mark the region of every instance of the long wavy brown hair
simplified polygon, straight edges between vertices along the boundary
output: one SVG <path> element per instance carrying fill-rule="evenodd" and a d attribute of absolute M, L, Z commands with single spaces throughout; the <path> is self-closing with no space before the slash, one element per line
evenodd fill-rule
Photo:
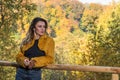
<path fill-rule="evenodd" d="M 45 23 L 45 27 L 47 30 L 48 25 L 47 21 L 45 19 L 38 17 L 37 17 L 33 19 L 28 30 L 26 34 L 26 36 L 22 41 L 20 45 L 20 49 L 22 49 L 23 45 L 25 45 L 29 42 L 34 38 L 34 30 L 32 29 L 34 29 L 36 24 L 38 23 L 36 22 L 43 21 Z"/>

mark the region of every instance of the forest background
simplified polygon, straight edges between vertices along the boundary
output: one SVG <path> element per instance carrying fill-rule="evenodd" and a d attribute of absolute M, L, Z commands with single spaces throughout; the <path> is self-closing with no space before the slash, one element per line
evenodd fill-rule
<path fill-rule="evenodd" d="M 84 4 L 81 2 L 77 0 L 0 0 L 0 60 L 15 62 L 15 57 L 19 50 L 19 47 L 20 43 L 25 36 L 28 29 L 31 21 L 34 17 L 39 17 L 37 16 L 44 18 L 48 21 L 49 27 L 47 31 L 50 36 L 54 38 L 55 42 L 55 64 L 61 64 L 82 65 L 107 66 L 120 67 L 120 3 L 115 3 L 115 1 L 113 0 L 111 4 L 107 5 L 104 5 L 96 3 Z M 43 71 L 42 76 L 42 80 L 110 80 L 111 78 L 111 74 L 105 73 L 106 74 L 101 73 L 85 72 L 71 71 L 45 70 L 41 70 Z M 0 80 L 14 80 L 15 78 L 15 73 L 16 69 L 14 68 L 8 67 L 4 67 L 0 66 Z"/>

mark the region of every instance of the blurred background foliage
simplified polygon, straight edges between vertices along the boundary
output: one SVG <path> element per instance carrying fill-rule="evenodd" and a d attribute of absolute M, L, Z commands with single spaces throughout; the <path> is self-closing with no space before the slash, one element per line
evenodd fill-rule
<path fill-rule="evenodd" d="M 54 38 L 56 46 L 55 47 L 55 64 L 61 64 L 84 65 L 105 66 L 113 66 L 120 67 L 120 14 L 120 4 L 113 1 L 112 3 L 108 5 L 96 4 L 97 3 L 84 4 L 81 2 L 77 0 L 0 0 L 0 60 L 4 60 L 8 61 L 15 62 L 15 57 L 19 50 L 19 45 L 21 41 L 25 36 L 27 29 L 28 31 L 29 25 L 30 23 L 33 18 L 38 16 L 47 19 L 49 26 L 47 30 L 48 34 L 52 37 Z M 42 73 L 43 80 L 110 80 L 111 78 L 111 74 L 105 73 L 106 74 L 101 73 L 83 72 L 73 71 L 43 70 L 43 75 Z M 0 80 L 14 80 L 15 76 L 15 68 L 7 67 L 1 67 L 0 65 Z"/>

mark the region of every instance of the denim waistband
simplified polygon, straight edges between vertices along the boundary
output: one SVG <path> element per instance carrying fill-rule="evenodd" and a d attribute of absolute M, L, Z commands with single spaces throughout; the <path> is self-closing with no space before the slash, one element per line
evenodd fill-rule
<path fill-rule="evenodd" d="M 30 69 L 27 67 L 25 68 L 20 66 L 17 68 L 20 68 L 26 70 L 37 70 L 35 71 L 42 69 L 40 68 L 34 68 Z"/>

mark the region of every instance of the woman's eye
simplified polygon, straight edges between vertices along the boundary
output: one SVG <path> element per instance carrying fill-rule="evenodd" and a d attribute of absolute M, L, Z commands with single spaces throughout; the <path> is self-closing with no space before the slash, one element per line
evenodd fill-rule
<path fill-rule="evenodd" d="M 42 27 L 46 28 L 44 27 L 46 26 L 43 26 L 39 25 L 41 26 L 37 26 L 41 28 Z"/>
<path fill-rule="evenodd" d="M 39 26 L 37 27 L 41 27 L 43 26 Z"/>

